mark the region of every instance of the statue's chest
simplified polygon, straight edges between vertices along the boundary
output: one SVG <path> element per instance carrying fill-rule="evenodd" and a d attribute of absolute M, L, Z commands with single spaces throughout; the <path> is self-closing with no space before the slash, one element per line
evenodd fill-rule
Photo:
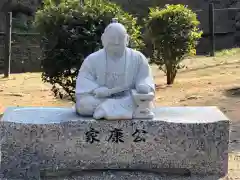
<path fill-rule="evenodd" d="M 136 58 L 130 54 L 132 53 L 127 53 L 126 57 L 122 57 L 122 58 L 115 61 L 111 59 L 109 59 L 105 57 L 105 56 L 101 58 L 105 60 L 100 63 L 98 63 L 95 68 L 97 71 L 96 70 L 97 81 L 100 85 L 105 86 L 109 87 L 108 88 L 132 86 L 134 82 L 138 67 L 137 58 Z"/>
<path fill-rule="evenodd" d="M 105 84 L 110 88 L 111 88 L 119 86 L 123 86 L 126 82 L 126 76 L 128 76 L 128 74 L 127 67 L 125 59 L 121 59 L 116 61 L 110 60 L 108 61 L 106 65 L 105 80 Z"/>

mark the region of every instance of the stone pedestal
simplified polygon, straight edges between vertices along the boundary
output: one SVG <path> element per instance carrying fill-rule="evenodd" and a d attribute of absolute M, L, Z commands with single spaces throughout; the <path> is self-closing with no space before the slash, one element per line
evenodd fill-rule
<path fill-rule="evenodd" d="M 81 171 L 87 171 L 96 170 L 100 171 L 111 170 L 147 170 L 159 173 L 166 172 L 175 174 L 183 172 L 195 175 L 211 175 L 222 176 L 227 173 L 228 161 L 229 120 L 215 107 L 162 107 L 154 110 L 155 118 L 150 120 L 135 119 L 131 120 L 106 121 L 80 117 L 76 115 L 74 109 L 68 108 L 8 108 L 4 114 L 1 124 L 1 178 L 18 179 L 39 179 L 40 172 Z"/>

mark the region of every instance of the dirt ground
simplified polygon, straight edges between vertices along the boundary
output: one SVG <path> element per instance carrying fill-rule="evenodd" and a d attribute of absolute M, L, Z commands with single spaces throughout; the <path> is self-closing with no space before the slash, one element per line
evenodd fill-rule
<path fill-rule="evenodd" d="M 229 159 L 229 179 L 235 180 L 240 178 L 240 131 L 237 129 L 240 128 L 240 49 L 229 52 L 227 51 L 216 54 L 218 56 L 214 58 L 208 57 L 193 57 L 184 61 L 186 68 L 181 70 L 178 74 L 174 85 L 166 86 L 166 78 L 163 73 L 159 71 L 156 67 L 153 67 L 153 71 L 157 88 L 156 105 L 161 106 L 217 106 L 231 119 L 231 140 L 230 149 L 231 153 Z M 42 82 L 40 73 L 25 73 L 23 74 L 14 74 L 8 79 L 4 79 L 2 74 L 0 77 L 0 115 L 7 106 L 73 106 L 71 102 L 64 101 L 54 98 L 50 90 L 51 86 Z"/>

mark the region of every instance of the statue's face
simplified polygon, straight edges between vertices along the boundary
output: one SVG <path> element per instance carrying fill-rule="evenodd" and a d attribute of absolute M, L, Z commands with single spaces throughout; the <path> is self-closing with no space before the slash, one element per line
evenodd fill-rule
<path fill-rule="evenodd" d="M 116 32 L 110 31 L 107 35 L 107 40 L 106 45 L 105 47 L 108 52 L 112 54 L 123 52 L 126 47 L 126 40 L 125 42 L 126 37 L 125 36 L 120 34 Z"/>
<path fill-rule="evenodd" d="M 103 45 L 105 49 L 109 55 L 119 57 L 117 56 L 122 56 L 125 49 L 127 45 L 127 34 L 119 29 L 117 28 L 119 27 L 114 27 L 109 29 L 104 33 L 103 38 Z"/>

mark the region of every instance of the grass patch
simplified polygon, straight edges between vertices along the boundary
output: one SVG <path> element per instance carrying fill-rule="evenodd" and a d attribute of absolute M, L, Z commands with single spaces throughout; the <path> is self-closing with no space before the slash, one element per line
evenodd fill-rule
<path fill-rule="evenodd" d="M 225 49 L 220 51 L 216 51 L 216 57 L 218 57 L 231 56 L 238 55 L 239 54 L 240 56 L 240 48 L 234 48 L 230 49 Z"/>

